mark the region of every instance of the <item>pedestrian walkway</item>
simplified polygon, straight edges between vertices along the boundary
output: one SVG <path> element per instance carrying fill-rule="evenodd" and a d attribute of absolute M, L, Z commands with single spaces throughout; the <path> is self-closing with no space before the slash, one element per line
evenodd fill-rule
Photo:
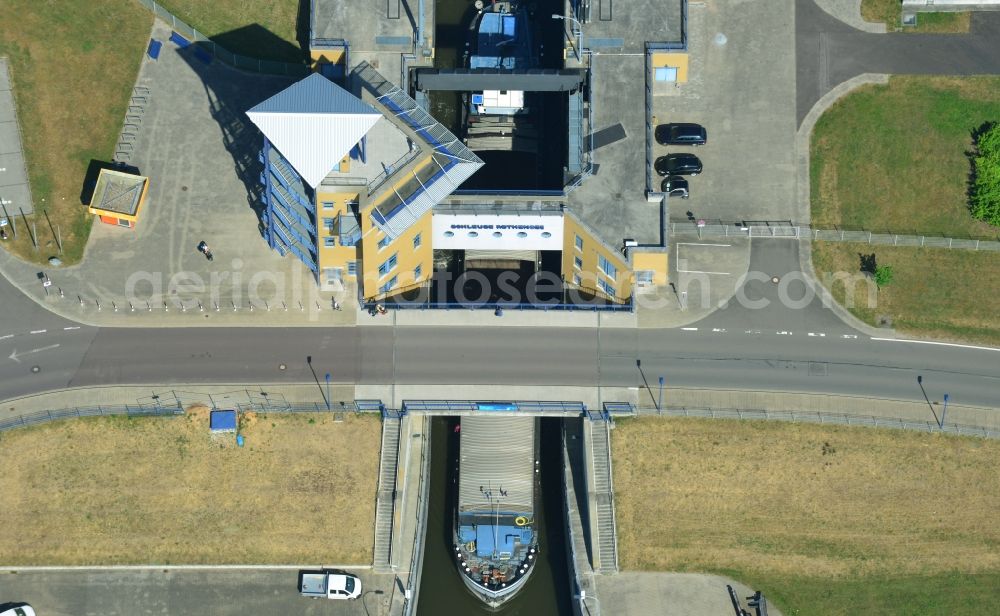
<path fill-rule="evenodd" d="M 0 219 L 6 220 L 0 228 L 7 235 L 14 233 L 12 225 L 13 217 L 33 214 L 33 205 L 23 152 L 23 145 L 8 65 L 6 57 L 0 57 L 0 207 Z"/>

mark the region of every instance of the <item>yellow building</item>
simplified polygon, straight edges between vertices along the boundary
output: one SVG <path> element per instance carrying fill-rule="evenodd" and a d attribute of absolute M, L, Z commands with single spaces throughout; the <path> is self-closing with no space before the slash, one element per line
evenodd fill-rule
<path fill-rule="evenodd" d="M 88 210 L 91 214 L 97 215 L 101 221 L 107 224 L 129 228 L 134 228 L 147 195 L 148 185 L 148 178 L 110 169 L 101 169 L 99 174 Z"/>
<path fill-rule="evenodd" d="M 449 199 L 455 191 L 484 165 L 482 160 L 403 91 L 364 62 L 345 75 L 346 55 L 327 50 L 313 53 L 318 71 L 246 112 L 265 136 L 261 155 L 266 234 L 270 246 L 283 254 L 292 253 L 312 271 L 321 287 L 332 290 L 356 285 L 362 300 L 390 307 L 408 302 L 430 307 L 456 304 L 494 305 L 523 303 L 586 304 L 605 309 L 630 309 L 635 284 L 664 284 L 666 275 L 666 252 L 646 255 L 636 251 L 635 261 L 623 247 L 610 245 L 560 201 L 491 203 Z M 636 264 L 653 271 L 636 276 Z"/>

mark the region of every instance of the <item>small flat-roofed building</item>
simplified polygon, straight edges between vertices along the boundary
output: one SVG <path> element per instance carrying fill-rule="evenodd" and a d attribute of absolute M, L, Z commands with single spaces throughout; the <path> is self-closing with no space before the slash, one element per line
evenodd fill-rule
<path fill-rule="evenodd" d="M 130 228 L 135 227 L 141 209 L 145 201 L 148 188 L 148 178 L 111 169 L 102 169 L 99 174 L 88 210 L 92 214 L 97 215 L 103 223 Z"/>

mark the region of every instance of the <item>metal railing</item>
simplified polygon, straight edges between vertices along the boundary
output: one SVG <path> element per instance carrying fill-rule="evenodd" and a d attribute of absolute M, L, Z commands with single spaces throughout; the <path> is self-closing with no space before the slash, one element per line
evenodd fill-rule
<path fill-rule="evenodd" d="M 770 224 L 708 223 L 699 227 L 697 221 L 669 222 L 671 236 L 696 235 L 700 237 L 745 237 L 758 238 L 763 237 L 801 240 L 805 239 L 821 241 L 863 243 L 876 245 L 960 249 L 979 251 L 1000 251 L 1000 239 L 951 238 L 939 236 L 887 233 L 879 233 L 871 231 L 838 229 L 819 229 L 806 225 L 784 224 Z"/>
<path fill-rule="evenodd" d="M 818 411 L 770 411 L 762 409 L 714 409 L 679 407 L 664 407 L 660 412 L 653 408 L 639 408 L 636 414 L 721 419 L 783 421 L 795 423 L 810 423 L 898 429 L 934 433 L 940 433 L 996 439 L 1000 439 L 1000 430 L 986 427 L 951 423 L 940 425 L 934 421 L 921 421 L 870 415 L 859 415 Z"/>
<path fill-rule="evenodd" d="M 259 59 L 234 53 L 217 44 L 209 37 L 175 16 L 154 0 L 137 0 L 137 2 L 152 12 L 155 16 L 170 25 L 173 30 L 185 38 L 201 46 L 223 62 L 238 69 L 277 75 L 306 76 L 311 72 L 309 67 L 305 64 L 291 63 L 280 61 Z"/>
<path fill-rule="evenodd" d="M 566 503 L 563 508 L 564 514 L 564 520 L 567 530 L 568 558 L 572 573 L 574 606 L 576 614 L 595 616 L 600 614 L 599 605 L 596 610 L 591 610 L 587 603 L 587 597 L 581 597 L 581 592 L 585 589 L 582 577 L 576 563 L 580 562 L 576 547 L 576 536 L 571 511 L 576 511 L 578 515 L 577 502 L 573 485 L 572 467 L 567 446 L 566 429 L 564 425 L 561 435 L 561 441 L 563 456 L 563 472 L 562 477 L 563 495 Z"/>
<path fill-rule="evenodd" d="M 407 590 L 409 590 L 409 599 L 404 599 L 403 616 L 411 616 L 417 604 L 423 565 L 423 552 L 426 536 L 425 532 L 427 511 L 426 505 L 429 494 L 430 483 L 427 479 L 430 471 L 431 431 L 427 417 L 424 417 L 421 432 L 425 436 L 421 451 L 421 469 L 418 490 L 417 509 L 418 513 L 410 562 L 410 570 L 407 576 Z"/>
<path fill-rule="evenodd" d="M 54 421 L 72 418 L 103 416 L 125 416 L 134 417 L 183 415 L 185 411 L 179 406 L 156 406 L 152 407 L 125 405 L 100 405 L 89 407 L 77 407 L 68 409 L 39 411 L 0 420 L 0 432 L 39 424 Z"/>

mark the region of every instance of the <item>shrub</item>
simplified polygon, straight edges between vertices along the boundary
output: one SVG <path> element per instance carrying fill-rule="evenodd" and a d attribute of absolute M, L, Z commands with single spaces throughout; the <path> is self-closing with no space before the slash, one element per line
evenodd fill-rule
<path fill-rule="evenodd" d="M 874 277 L 876 285 L 881 288 L 890 284 L 893 279 L 893 270 L 891 266 L 887 265 L 877 266 L 874 272 Z"/>
<path fill-rule="evenodd" d="M 994 123 L 991 127 L 979 134 L 977 141 L 977 152 L 974 158 L 975 174 L 970 197 L 970 211 L 974 217 L 994 226 L 1000 226 L 1000 123 Z"/>

